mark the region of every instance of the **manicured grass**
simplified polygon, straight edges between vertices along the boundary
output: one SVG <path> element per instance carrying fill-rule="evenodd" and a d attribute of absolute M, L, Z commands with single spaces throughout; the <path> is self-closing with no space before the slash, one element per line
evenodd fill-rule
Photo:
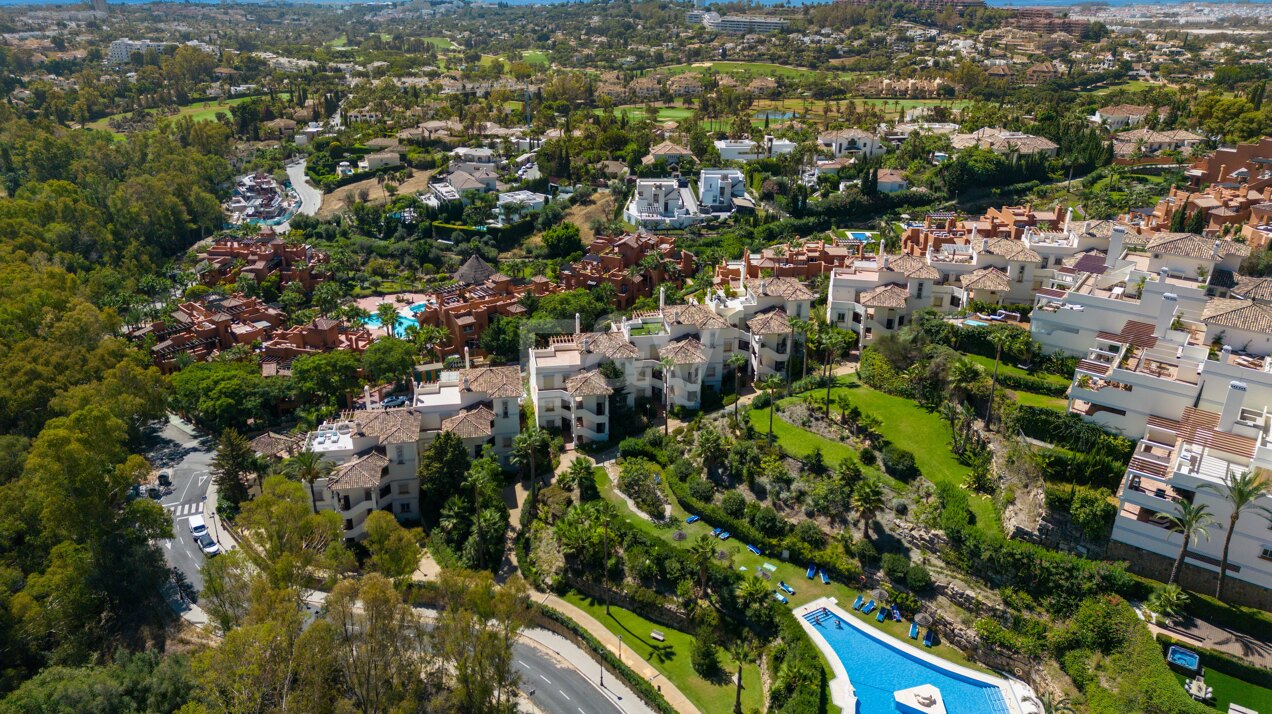
<path fill-rule="evenodd" d="M 452 41 L 445 37 L 438 36 L 421 38 L 423 42 L 425 42 L 433 46 L 434 48 L 446 50 L 455 48 L 456 46 Z"/>
<path fill-rule="evenodd" d="M 1128 80 L 1128 81 L 1101 88 L 1093 91 L 1094 94 L 1103 94 L 1116 90 L 1139 91 L 1162 86 L 1141 80 Z"/>
<path fill-rule="evenodd" d="M 862 385 L 832 389 L 832 400 L 843 394 L 864 413 L 873 414 L 881 420 L 880 434 L 891 443 L 912 452 L 923 476 L 934 483 L 951 483 L 960 487 L 970 470 L 958 461 L 950 451 L 950 435 L 948 425 L 938 414 L 926 411 L 910 400 L 886 394 Z M 774 432 L 780 444 L 794 454 L 802 455 L 811 451 L 814 446 L 820 446 L 829 461 L 842 457 L 843 452 L 832 448 L 835 443 L 798 427 L 786 423 L 786 428 L 779 428 L 779 422 L 775 419 Z M 994 534 L 1001 530 L 1000 520 L 991 500 L 982 496 L 971 495 L 970 504 L 979 526 Z M 753 410 L 751 418 L 757 429 L 767 434 L 767 410 Z M 779 403 L 786 404 L 792 403 L 799 397 L 794 397 Z"/>
<path fill-rule="evenodd" d="M 1011 390 L 1014 395 L 1017 402 L 1022 405 L 1040 407 L 1054 409 L 1061 411 L 1066 411 L 1068 402 L 1065 398 L 1051 397 L 1028 392 Z"/>
<path fill-rule="evenodd" d="M 522 60 L 526 63 L 532 65 L 537 65 L 548 66 L 550 63 L 548 56 L 545 52 L 537 50 L 530 50 L 522 53 Z"/>
<path fill-rule="evenodd" d="M 1206 668 L 1204 676 L 1205 684 L 1213 688 L 1215 699 L 1210 705 L 1221 712 L 1227 712 L 1229 704 L 1234 703 L 1259 712 L 1272 711 L 1272 691 L 1243 681 L 1217 671 L 1212 668 Z M 1175 672 L 1175 676 L 1181 686 L 1185 686 L 1186 676 Z"/>
<path fill-rule="evenodd" d="M 658 121 L 679 121 L 691 116 L 694 110 L 690 108 L 669 106 L 660 106 L 658 116 Z M 616 114 L 625 115 L 630 119 L 644 119 L 646 115 L 644 105 L 624 105 L 613 108 Z M 598 108 L 597 113 L 604 111 Z"/>
<path fill-rule="evenodd" d="M 335 48 L 345 47 L 348 43 L 346 35 L 342 34 L 324 44 L 328 47 Z"/>
<path fill-rule="evenodd" d="M 737 671 L 737 662 L 724 650 L 720 650 L 720 662 L 724 674 L 716 681 L 706 681 L 694 671 L 691 662 L 693 636 L 666 626 L 654 623 L 634 613 L 612 605 L 608 615 L 602 602 L 572 591 L 563 598 L 590 614 L 614 634 L 622 637 L 624 650 L 629 648 L 652 665 L 661 675 L 673 683 L 703 712 L 732 712 L 736 689 L 733 678 Z M 742 703 L 744 711 L 757 711 L 763 706 L 758 665 L 743 664 L 743 681 Z M 654 630 L 660 630 L 666 637 L 664 642 L 655 641 L 649 634 Z"/>
<path fill-rule="evenodd" d="M 679 74 L 690 72 L 705 74 L 710 69 L 720 74 L 777 77 L 781 76 L 792 77 L 802 77 L 814 72 L 814 70 L 770 63 L 723 61 L 715 61 L 667 66 L 659 69 L 669 74 Z"/>
<path fill-rule="evenodd" d="M 1044 372 L 1030 372 L 1000 359 L 998 370 L 1000 375 L 1011 375 L 1021 377 L 1031 377 L 1044 380 L 1057 385 L 1067 386 L 1072 382 L 1071 378 Z M 994 368 L 994 362 L 992 358 L 974 354 L 962 353 L 966 357 L 984 368 L 987 376 L 992 375 Z"/>
<path fill-rule="evenodd" d="M 164 115 L 173 120 L 183 116 L 189 116 L 195 121 L 215 120 L 217 113 L 229 114 L 232 106 L 253 98 L 254 97 L 237 97 L 219 103 L 213 100 L 191 104 L 180 108 L 175 115 Z M 129 116 L 132 112 L 127 112 L 102 118 L 88 124 L 86 128 L 110 131 L 109 120 Z M 286 92 L 282 96 L 287 97 Z"/>

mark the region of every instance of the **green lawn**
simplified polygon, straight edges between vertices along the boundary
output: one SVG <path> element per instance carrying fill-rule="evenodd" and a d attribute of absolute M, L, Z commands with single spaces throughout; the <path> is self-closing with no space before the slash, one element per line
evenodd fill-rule
<path fill-rule="evenodd" d="M 1259 712 L 1272 711 L 1272 691 L 1243 681 L 1217 671 L 1212 668 L 1206 668 L 1204 676 L 1205 683 L 1214 689 L 1215 701 L 1210 705 L 1221 712 L 1227 712 L 1229 704 L 1234 703 Z M 1176 678 L 1182 687 L 1188 677 L 1175 672 Z"/>
<path fill-rule="evenodd" d="M 1029 372 L 1005 361 L 1000 361 L 998 368 L 1000 375 L 1006 374 L 1021 377 L 1031 377 L 1044 380 L 1050 383 L 1062 386 L 1067 386 L 1073 382 L 1071 378 L 1049 373 L 1039 372 Z M 987 376 L 992 375 L 994 368 L 994 359 L 976 354 L 961 353 L 969 359 L 985 368 Z"/>
<path fill-rule="evenodd" d="M 720 662 L 726 674 L 717 681 L 708 681 L 699 676 L 692 668 L 691 657 L 693 637 L 689 634 L 649 621 L 639 615 L 615 606 L 606 614 L 604 604 L 571 590 L 563 599 L 588 612 L 614 634 L 622 637 L 624 649 L 630 648 L 649 663 L 664 677 L 673 683 L 703 712 L 726 712 L 732 710 L 736 689 L 732 679 L 737 671 L 737 663 L 726 651 L 721 650 Z M 762 690 L 759 677 L 759 667 L 755 664 L 744 664 L 742 678 L 743 686 L 742 703 L 745 711 L 758 711 L 762 706 Z M 658 630 L 665 634 L 665 642 L 658 642 L 650 637 L 651 630 Z"/>
<path fill-rule="evenodd" d="M 339 48 L 347 46 L 348 43 L 346 35 L 342 34 L 324 44 L 328 47 L 335 48 Z"/>
<path fill-rule="evenodd" d="M 729 553 L 731 566 L 749 575 L 768 570 L 775 592 L 779 580 L 788 583 L 796 592 L 788 597 L 790 607 L 794 608 L 821 597 L 834 597 L 844 610 L 851 610 L 851 606 L 860 591 L 851 585 L 832 581 L 824 585 L 819 578 L 806 579 L 806 565 L 784 562 L 775 554 L 755 555 L 745 547 L 746 543 L 731 539 L 720 543 L 719 548 Z M 622 498 L 615 493 L 608 475 L 602 467 L 595 471 L 599 492 L 615 506 L 621 518 L 637 530 L 679 548 L 702 534 L 710 534 L 714 528 L 702 520 L 692 524 L 684 523 L 688 515 L 671 496 L 673 526 L 660 527 L 634 513 Z M 945 644 L 939 644 L 930 651 L 951 662 L 988 672 L 985 668 L 972 662 L 957 649 Z M 896 637 L 903 638 L 908 634 L 908 623 L 877 623 L 874 617 L 857 615 L 869 625 Z M 674 539 L 674 532 L 682 529 L 690 538 L 679 542 Z M 773 566 L 773 570 L 764 569 L 765 564 Z"/>
<path fill-rule="evenodd" d="M 865 413 L 873 414 L 883 422 L 879 432 L 890 442 L 913 453 L 917 464 L 924 477 L 935 483 L 951 483 L 961 486 L 970 471 L 954 457 L 950 450 L 950 435 L 948 425 L 938 414 L 926 411 L 910 400 L 882 393 L 866 386 L 861 386 L 841 387 L 832 390 L 832 400 L 841 394 Z M 775 419 L 774 432 L 780 444 L 794 454 L 801 455 L 820 445 L 826 458 L 842 458 L 843 451 L 832 448 L 836 444 L 808 431 L 788 424 L 788 428 L 780 429 Z M 996 533 L 1001 530 L 1000 520 L 991 500 L 987 497 L 971 495 L 970 504 L 979 526 Z M 767 433 L 767 410 L 752 410 L 752 423 L 763 433 Z M 782 403 L 791 403 L 799 397 L 793 397 Z"/>
<path fill-rule="evenodd" d="M 679 121 L 690 117 L 695 111 L 691 108 L 668 106 L 663 106 L 659 108 L 658 121 Z M 646 115 L 644 105 L 624 105 L 613 108 L 616 114 L 625 115 L 629 118 L 643 119 Z M 597 109 L 598 114 L 604 110 Z"/>
<path fill-rule="evenodd" d="M 1045 396 L 1029 392 L 1012 390 L 1016 400 L 1020 405 L 1048 408 L 1063 411 L 1067 409 L 1068 402 L 1066 398 Z"/>
<path fill-rule="evenodd" d="M 550 63 L 547 53 L 539 50 L 530 50 L 522 53 L 522 58 L 525 63 L 532 65 L 537 65 L 548 66 Z"/>
<path fill-rule="evenodd" d="M 230 107 L 253 98 L 254 97 L 239 97 L 219 102 L 214 100 L 195 103 L 181 107 L 177 113 L 168 117 L 174 120 L 183 116 L 189 116 L 195 121 L 215 120 L 217 113 L 230 113 Z M 120 118 L 131 115 L 131 111 L 102 118 L 88 124 L 87 128 L 101 130 L 110 131 L 109 120 L 116 118 Z M 282 97 L 289 96 L 283 92 Z"/>
<path fill-rule="evenodd" d="M 446 50 L 455 48 L 456 46 L 452 41 L 445 37 L 437 36 L 420 38 L 427 43 L 438 49 Z"/>
<path fill-rule="evenodd" d="M 1101 88 L 1093 91 L 1096 94 L 1103 94 L 1116 90 L 1141 91 L 1160 86 L 1162 86 L 1141 80 L 1128 80 L 1128 81 Z"/>
<path fill-rule="evenodd" d="M 778 77 L 802 77 L 814 72 L 815 70 L 794 67 L 769 63 L 722 61 L 672 65 L 659 69 L 669 74 L 681 74 L 689 72 L 704 74 L 711 70 L 720 74 Z"/>

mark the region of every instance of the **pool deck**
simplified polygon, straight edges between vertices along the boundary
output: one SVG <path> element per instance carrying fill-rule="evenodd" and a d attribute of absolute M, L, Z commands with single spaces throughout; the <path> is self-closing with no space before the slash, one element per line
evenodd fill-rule
<path fill-rule="evenodd" d="M 1011 714 L 1023 714 L 1037 710 L 1031 706 L 1028 710 L 1022 700 L 1033 695 L 1032 689 L 1022 681 L 990 676 L 948 661 L 882 633 L 873 630 L 839 607 L 835 597 L 822 597 L 794 609 L 793 613 L 829 663 L 835 676 L 829 683 L 832 703 L 845 714 L 857 714 L 857 699 L 846 670 L 839 656 L 817 628 L 804 617 L 809 614 L 824 609 L 829 611 L 864 634 L 889 646 L 913 656 L 937 668 L 999 688 Z"/>

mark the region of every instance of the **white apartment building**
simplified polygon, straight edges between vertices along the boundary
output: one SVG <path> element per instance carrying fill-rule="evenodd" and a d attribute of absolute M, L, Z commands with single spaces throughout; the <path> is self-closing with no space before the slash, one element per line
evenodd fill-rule
<path fill-rule="evenodd" d="M 673 178 L 661 179 L 637 179 L 634 195 L 624 210 L 624 219 L 633 224 L 652 229 L 677 229 L 700 223 L 704 221 L 692 191 L 687 184 L 683 185 L 681 180 Z"/>
<path fill-rule="evenodd" d="M 1152 416 L 1147 422 L 1128 468 L 1119 493 L 1119 509 L 1112 532 L 1112 541 L 1160 556 L 1162 569 L 1179 555 L 1183 537 L 1171 528 L 1166 516 L 1174 512 L 1179 502 L 1204 503 L 1216 520 L 1209 530 L 1210 539 L 1198 538 L 1190 544 L 1185 563 L 1217 574 L 1232 509 L 1220 491 L 1235 475 L 1258 469 L 1272 469 L 1272 416 L 1268 411 L 1266 396 L 1256 396 L 1245 382 L 1232 380 L 1225 383 L 1216 374 L 1214 396 L 1222 396 L 1218 412 L 1189 406 L 1171 416 Z M 1267 590 L 1272 587 L 1272 526 L 1267 515 L 1256 510 L 1272 508 L 1272 497 L 1263 497 L 1239 517 L 1232 534 L 1227 573 L 1229 579 Z M 1266 368 L 1259 373 L 1267 378 Z"/>
<path fill-rule="evenodd" d="M 813 294 L 795 279 L 767 278 L 744 285 L 741 297 L 727 297 L 721 292 L 712 292 L 702 304 L 661 305 L 658 311 L 624 319 L 606 332 L 583 333 L 576 322 L 575 334 L 552 337 L 547 347 L 529 351 L 530 397 L 534 404 L 537 423 L 542 427 L 561 429 L 569 438 L 586 441 L 607 441 L 611 433 L 608 400 L 616 390 L 625 389 L 629 406 L 643 398 L 687 409 L 701 408 L 703 389 L 720 389 L 733 368 L 726 363 L 736 354 L 746 355 L 748 368 L 756 376 L 786 372 L 791 343 L 790 317 L 808 318 Z"/>
<path fill-rule="evenodd" d="M 411 409 L 420 416 L 421 442 L 425 447 L 442 431 L 453 432 L 462 438 L 471 455 L 477 458 L 486 446 L 492 447 L 495 454 L 505 465 L 512 448 L 513 439 L 520 430 L 520 400 L 524 392 L 520 371 L 516 366 L 502 367 L 481 367 L 442 372 L 437 381 L 415 383 Z"/>
<path fill-rule="evenodd" d="M 176 43 L 159 42 L 148 40 L 132 40 L 125 37 L 111 42 L 106 53 L 107 62 L 113 65 L 120 65 L 128 63 L 134 53 L 144 53 L 148 51 L 162 52 L 165 47 Z"/>
<path fill-rule="evenodd" d="M 911 255 L 880 255 L 854 261 L 850 266 L 832 269 L 826 317 L 829 323 L 856 333 L 863 347 L 884 334 L 895 332 L 911 322 L 916 311 L 929 308 L 948 313 L 958 311 L 974 300 L 998 305 L 1033 304 L 1037 292 L 1052 284 L 1052 277 L 1069 260 L 1108 245 L 1107 221 L 1076 223 L 1059 232 L 1025 231 L 1021 240 L 973 237 L 965 244 L 944 244 L 938 249 L 929 248 L 922 257 Z"/>
<path fill-rule="evenodd" d="M 775 17 L 752 15 L 726 15 L 722 16 L 714 12 L 706 12 L 702 18 L 702 23 L 707 29 L 736 34 L 768 33 L 781 31 L 787 27 L 787 20 Z"/>
<path fill-rule="evenodd" d="M 750 139 L 735 139 L 717 140 L 713 142 L 722 160 L 729 161 L 744 162 L 783 155 L 793 152 L 798 144 L 788 140 L 766 135 L 761 143 Z"/>

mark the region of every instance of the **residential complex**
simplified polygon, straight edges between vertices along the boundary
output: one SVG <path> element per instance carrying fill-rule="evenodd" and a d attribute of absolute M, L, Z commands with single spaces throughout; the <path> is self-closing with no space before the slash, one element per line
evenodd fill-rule
<path fill-rule="evenodd" d="M 639 298 L 653 296 L 655 288 L 676 276 L 690 276 L 695 270 L 694 254 L 676 248 L 674 238 L 649 234 L 630 233 L 612 237 L 596 236 L 584 257 L 561 271 L 560 280 L 565 290 L 595 287 L 601 284 L 611 284 L 615 290 L 616 308 L 629 310 Z"/>
<path fill-rule="evenodd" d="M 197 255 L 194 271 L 202 284 L 210 286 L 235 282 L 241 274 L 251 275 L 259 285 L 270 279 L 277 279 L 279 291 L 294 283 L 299 283 L 307 293 L 324 278 L 318 267 L 328 261 L 328 256 L 306 244 L 289 243 L 268 227 L 263 227 L 256 236 L 243 238 L 229 237 L 218 238 Z"/>

